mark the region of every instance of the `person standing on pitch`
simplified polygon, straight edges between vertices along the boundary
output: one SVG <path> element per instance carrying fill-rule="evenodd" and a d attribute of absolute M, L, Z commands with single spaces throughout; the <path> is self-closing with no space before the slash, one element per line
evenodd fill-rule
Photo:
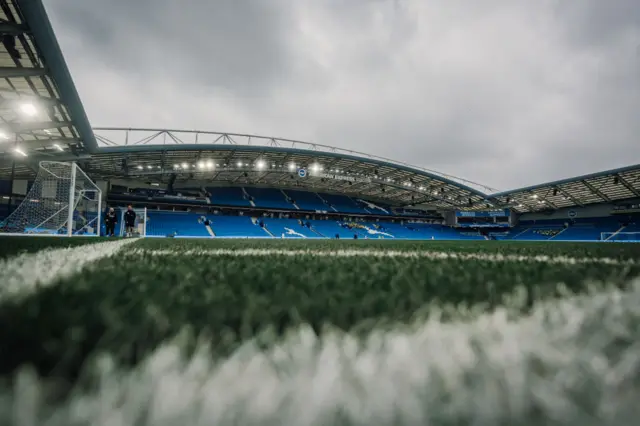
<path fill-rule="evenodd" d="M 132 205 L 128 205 L 127 210 L 124 215 L 124 219 L 126 231 L 126 236 L 132 236 L 134 231 L 136 216 L 136 212 L 133 210 Z"/>
<path fill-rule="evenodd" d="M 108 211 L 105 216 L 105 234 L 110 237 L 114 236 L 115 230 L 115 224 L 116 226 L 118 220 L 114 208 L 110 207 Z"/>

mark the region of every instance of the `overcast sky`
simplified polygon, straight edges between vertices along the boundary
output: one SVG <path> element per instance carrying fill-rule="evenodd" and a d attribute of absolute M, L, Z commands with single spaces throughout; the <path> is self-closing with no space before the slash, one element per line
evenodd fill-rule
<path fill-rule="evenodd" d="M 640 2 L 634 0 L 155 0 L 43 0 L 92 126 L 182 128 L 260 134 L 310 141 L 368 152 L 470 179 L 503 190 L 640 162 Z"/>

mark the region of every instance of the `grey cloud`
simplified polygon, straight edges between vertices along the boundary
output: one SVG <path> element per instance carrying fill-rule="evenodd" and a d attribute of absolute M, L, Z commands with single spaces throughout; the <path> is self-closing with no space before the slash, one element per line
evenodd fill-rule
<path fill-rule="evenodd" d="M 56 30 L 68 32 L 68 36 L 82 38 L 87 48 L 104 57 L 115 70 L 124 73 L 139 74 L 140 80 L 144 80 L 144 74 L 160 73 L 183 84 L 198 85 L 205 89 L 218 89 L 243 95 L 253 92 L 260 94 L 268 92 L 272 85 L 286 78 L 289 65 L 287 30 L 291 20 L 285 7 L 278 7 L 278 0 L 266 2 L 257 0 L 245 1 L 232 1 L 114 0 L 60 0 L 49 7 L 57 23 Z"/>
<path fill-rule="evenodd" d="M 640 122 L 636 116 L 640 107 L 639 8 L 634 0 L 588 1 L 581 2 L 489 0 L 478 3 L 460 0 L 349 0 L 199 1 L 137 0 L 133 1 L 57 0 L 47 4 L 85 106 L 93 123 L 107 125 L 195 128 L 263 134 L 306 140 L 367 152 L 458 175 L 502 190 L 640 162 Z"/>

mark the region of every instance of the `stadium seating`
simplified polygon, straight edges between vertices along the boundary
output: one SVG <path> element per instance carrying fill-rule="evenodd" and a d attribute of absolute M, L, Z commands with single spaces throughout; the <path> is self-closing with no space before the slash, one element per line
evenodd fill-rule
<path fill-rule="evenodd" d="M 211 237 L 203 224 L 197 222 L 201 215 L 193 213 L 187 212 L 148 211 L 147 216 L 148 220 L 147 225 L 147 236 L 166 236 L 174 233 L 178 236 L 201 237 Z"/>
<path fill-rule="evenodd" d="M 303 224 L 307 222 L 305 222 L 295 219 L 265 218 L 260 220 L 262 220 L 267 230 L 277 238 L 320 238 L 322 237 Z"/>
<path fill-rule="evenodd" d="M 486 239 L 532 241 L 597 241 L 603 238 L 610 241 L 634 240 L 638 237 L 631 233 L 640 233 L 640 225 L 636 223 L 621 223 L 621 217 L 560 219 L 521 221 L 518 225 L 503 232 L 484 235 L 471 229 L 452 228 L 446 225 L 408 222 L 404 224 L 370 220 L 347 220 L 334 218 L 326 220 L 306 220 L 275 218 L 253 218 L 246 216 L 209 215 L 210 227 L 216 237 L 273 238 L 343 238 L 441 240 L 482 240 Z M 264 207 L 291 210 L 296 208 L 300 211 L 326 211 L 330 208 L 332 212 L 368 214 L 385 214 L 386 206 L 373 207 L 365 202 L 345 196 L 290 190 L 231 187 L 218 188 L 208 188 L 212 201 L 224 205 L 241 205 L 245 207 Z M 192 237 L 208 237 L 212 236 L 203 224 L 197 222 L 202 214 L 151 210 L 148 214 L 150 219 L 147 229 L 147 236 L 164 236 L 175 233 L 179 236 Z M 389 208 L 388 214 L 393 214 Z"/>
<path fill-rule="evenodd" d="M 366 214 L 370 212 L 368 212 L 351 198 L 347 196 L 334 194 L 319 194 L 320 198 L 325 201 L 327 206 L 332 207 L 335 211 L 343 213 Z"/>
<path fill-rule="evenodd" d="M 265 238 L 269 238 L 272 236 L 254 220 L 250 217 L 244 216 L 227 216 L 218 215 L 214 216 L 207 216 L 211 222 L 211 227 L 216 237 L 230 237 Z"/>
<path fill-rule="evenodd" d="M 230 206 L 251 207 L 252 205 L 249 199 L 241 187 L 208 187 L 206 189 L 209 194 L 210 203 L 215 205 Z"/>
<path fill-rule="evenodd" d="M 290 210 L 294 209 L 293 205 L 286 198 L 281 190 L 269 188 L 252 188 L 248 187 L 243 189 L 247 195 L 248 194 L 256 207 Z"/>
<path fill-rule="evenodd" d="M 312 211 L 333 211 L 330 207 L 326 205 L 320 197 L 315 192 L 311 192 L 294 190 L 285 190 L 283 191 L 295 204 L 299 210 Z"/>

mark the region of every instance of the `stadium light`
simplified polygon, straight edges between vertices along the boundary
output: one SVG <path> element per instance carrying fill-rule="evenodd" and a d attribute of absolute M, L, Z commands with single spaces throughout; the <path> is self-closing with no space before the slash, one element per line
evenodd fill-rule
<path fill-rule="evenodd" d="M 214 164 L 212 160 L 208 160 L 206 163 L 206 168 L 210 170 L 214 168 Z"/>
<path fill-rule="evenodd" d="M 182 163 L 181 166 L 184 169 L 188 169 L 189 167 L 189 165 L 185 162 L 186 163 Z"/>
<path fill-rule="evenodd" d="M 0 131 L 0 140 L 8 140 L 9 138 L 9 137 L 4 131 Z"/>
<path fill-rule="evenodd" d="M 266 164 L 264 160 L 258 160 L 256 163 L 256 168 L 259 170 L 263 170 L 266 166 Z"/>
<path fill-rule="evenodd" d="M 418 189 L 421 191 L 424 191 L 425 188 L 422 186 L 421 185 Z"/>
<path fill-rule="evenodd" d="M 177 170 L 178 168 L 179 170 L 180 166 L 179 164 L 175 164 L 174 163 L 173 168 Z"/>
<path fill-rule="evenodd" d="M 532 199 L 536 199 L 539 197 L 537 196 L 539 195 L 535 194 L 531 196 Z"/>
<path fill-rule="evenodd" d="M 296 168 L 296 167 L 295 163 L 290 163 L 288 167 L 290 171 L 294 171 Z"/>
<path fill-rule="evenodd" d="M 22 155 L 20 156 L 26 157 L 28 156 L 26 152 L 25 152 L 21 149 L 19 147 L 15 147 L 13 151 L 17 154 Z"/>
<path fill-rule="evenodd" d="M 154 168 L 153 167 L 152 165 L 148 165 L 147 168 L 148 169 L 150 170 Z"/>
<path fill-rule="evenodd" d="M 314 172 L 318 172 L 320 169 L 320 165 L 317 163 L 313 163 L 311 166 L 311 171 Z"/>
<path fill-rule="evenodd" d="M 202 169 L 201 170 L 205 168 L 206 166 L 204 161 L 199 161 L 197 164 L 198 169 Z"/>
<path fill-rule="evenodd" d="M 31 103 L 25 103 L 20 106 L 20 108 L 21 112 L 26 115 L 32 117 L 36 115 L 38 111 L 37 110 L 35 106 Z"/>
<path fill-rule="evenodd" d="M 53 147 L 59 151 L 64 151 L 63 147 L 58 144 L 53 144 Z"/>
<path fill-rule="evenodd" d="M 243 163 L 240 161 L 237 162 L 237 167 L 239 167 L 239 168 L 243 166 Z"/>

